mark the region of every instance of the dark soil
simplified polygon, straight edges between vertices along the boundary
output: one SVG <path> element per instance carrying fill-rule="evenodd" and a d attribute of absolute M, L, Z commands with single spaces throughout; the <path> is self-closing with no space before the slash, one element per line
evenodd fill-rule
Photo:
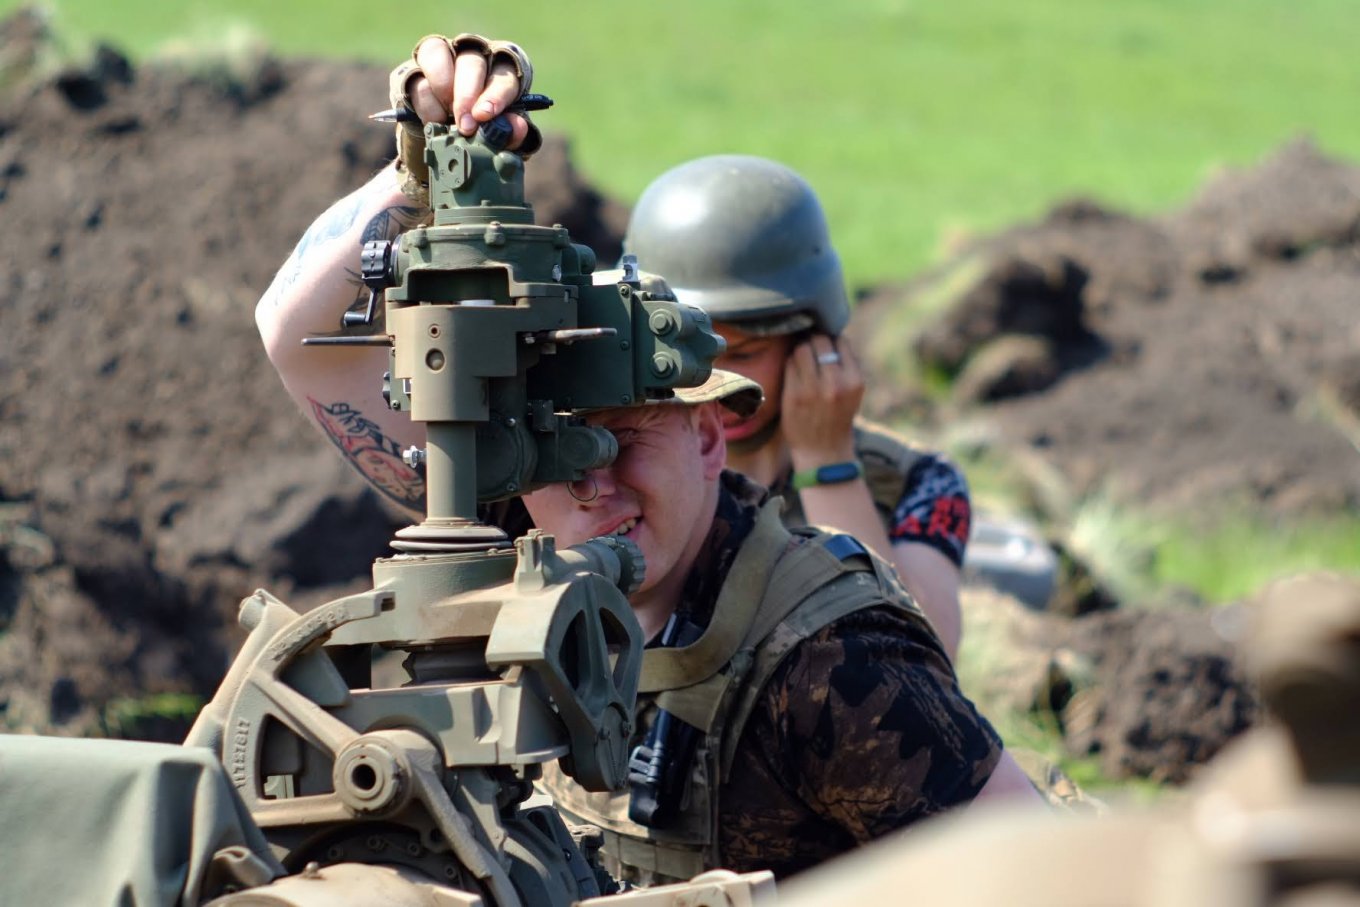
<path fill-rule="evenodd" d="M 1190 611 L 1176 612 L 1134 609 L 1086 616 L 1067 623 L 1057 635 L 1064 647 L 1089 659 L 1091 674 L 1088 684 L 1057 710 L 1067 745 L 1075 754 L 1097 756 L 1104 774 L 1111 778 L 1144 777 L 1172 783 L 1184 783 L 1229 740 L 1249 728 L 1259 714 L 1258 696 L 1237 657 L 1234 642 L 1224 636 L 1223 625 L 1241 617 L 1237 611 Z"/>
<path fill-rule="evenodd" d="M 367 179 L 391 155 L 391 132 L 364 119 L 386 105 L 384 72 L 331 62 L 265 60 L 233 78 L 136 67 L 107 49 L 89 70 L 28 82 L 24 63 L 42 32 L 11 19 L 0 33 L 0 258 L 0 702 L 5 726 L 61 733 L 117 733 L 174 738 L 180 724 L 113 725 L 109 708 L 153 693 L 209 695 L 235 646 L 235 603 L 259 585 L 303 607 L 363 585 L 397 523 L 296 411 L 262 353 L 252 320 L 255 301 L 309 222 L 330 203 Z M 961 385 L 1017 444 L 1033 446 L 1086 489 L 1114 485 L 1126 493 L 1193 506 L 1205 498 L 1244 493 L 1286 509 L 1355 507 L 1360 500 L 1356 450 L 1336 421 L 1360 400 L 1360 172 L 1300 144 L 1254 171 L 1223 175 L 1184 211 L 1150 222 L 1077 203 L 978 246 L 992 264 L 951 322 L 921 336 L 917 350 L 946 370 L 965 372 L 980 350 L 1008 336 L 1038 339 Z M 559 137 L 530 165 L 530 193 L 542 222 L 564 222 L 607 261 L 614 257 L 627 210 L 595 193 L 575 172 Z M 908 300 L 915 286 L 877 292 L 858 318 L 868 330 L 885 307 Z M 881 413 L 898 406 L 887 390 L 876 395 Z M 1185 685 L 1200 667 L 1167 674 Z"/>
<path fill-rule="evenodd" d="M 990 714 L 1032 712 L 1041 725 L 1059 730 L 1071 755 L 1094 758 L 1106 779 L 1144 777 L 1170 783 L 1185 783 L 1230 740 L 1251 726 L 1260 714 L 1259 695 L 1238 648 L 1251 613 L 1245 605 L 1216 609 L 1124 609 L 1087 614 L 1074 619 L 1028 609 L 1018 601 L 990 590 L 973 588 L 966 591 L 965 620 L 969 637 L 986 650 L 986 662 L 971 664 L 970 691 Z"/>
<path fill-rule="evenodd" d="M 1058 207 L 1041 223 L 1019 227 L 964 249 L 957 261 L 981 259 L 983 272 L 948 313 L 920 334 L 914 348 L 923 362 L 957 376 L 954 403 L 935 414 L 943 418 L 982 413 L 1012 445 L 1037 452 L 1066 476 L 1077 496 L 1096 492 L 1189 515 L 1245 503 L 1290 516 L 1353 511 L 1360 502 L 1360 187 L 1360 167 L 1328 158 L 1304 141 L 1289 144 L 1257 168 L 1219 174 L 1185 207 L 1156 219 L 1137 219 L 1083 200 Z M 933 283 L 929 276 L 904 287 L 885 287 L 870 293 L 857 314 L 857 330 L 866 336 L 893 306 L 908 305 Z M 869 395 L 880 416 L 907 405 L 891 388 L 877 387 Z"/>

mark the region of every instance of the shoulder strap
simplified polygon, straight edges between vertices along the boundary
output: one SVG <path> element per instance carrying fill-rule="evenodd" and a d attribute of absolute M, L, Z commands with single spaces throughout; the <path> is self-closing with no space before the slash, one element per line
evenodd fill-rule
<path fill-rule="evenodd" d="M 643 654 L 639 693 L 650 693 L 690 686 L 708 679 L 719 672 L 733 657 L 746 637 L 774 568 L 791 541 L 790 533 L 783 528 L 780 517 L 780 501 L 775 499 L 764 504 L 751 532 L 736 555 L 715 605 L 712 621 L 701 636 L 691 645 L 679 648 L 647 649 Z"/>
<path fill-rule="evenodd" d="M 891 514 L 903 496 L 906 477 L 923 455 L 907 439 L 885 427 L 862 419 L 856 419 L 853 429 L 856 454 L 864 467 L 864 478 L 877 508 Z"/>
<path fill-rule="evenodd" d="M 743 682 L 751 664 L 752 654 L 789 615 L 819 590 L 843 574 L 864 569 L 843 562 L 842 557 L 867 558 L 868 554 L 861 544 L 846 535 L 833 535 L 806 528 L 784 533 L 786 539 L 800 538 L 802 543 L 784 547 L 778 560 L 760 578 L 761 588 L 744 588 L 741 607 L 746 611 L 741 620 L 742 635 L 726 640 L 732 653 L 724 663 L 728 668 L 685 686 L 668 688 L 658 696 L 657 705 L 707 733 L 723 720 L 722 712 L 730 687 Z M 741 554 L 728 577 L 735 578 Z M 724 607 L 725 587 L 716 608 Z"/>
<path fill-rule="evenodd" d="M 814 530 L 801 530 L 800 534 L 807 537 L 808 541 L 792 549 L 781 561 L 765 592 L 745 641 L 748 646 L 756 646 L 801 603 L 826 584 L 842 574 L 860 569 L 847 563 L 849 558 L 858 556 L 868 558 L 868 551 L 851 537 L 841 534 L 832 535 Z"/>

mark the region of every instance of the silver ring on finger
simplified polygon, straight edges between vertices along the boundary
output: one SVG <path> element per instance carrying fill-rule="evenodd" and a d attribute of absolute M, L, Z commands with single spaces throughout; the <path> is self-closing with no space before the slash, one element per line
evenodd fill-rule
<path fill-rule="evenodd" d="M 831 365 L 840 363 L 841 359 L 840 355 L 834 351 L 828 351 L 817 354 L 816 361 L 819 365 Z"/>

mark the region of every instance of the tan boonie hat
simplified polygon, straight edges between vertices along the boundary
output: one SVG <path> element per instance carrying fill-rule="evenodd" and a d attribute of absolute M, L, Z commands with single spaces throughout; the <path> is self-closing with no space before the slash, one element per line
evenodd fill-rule
<path fill-rule="evenodd" d="M 757 382 L 733 372 L 714 368 L 707 381 L 697 387 L 675 388 L 674 397 L 668 400 L 655 401 L 661 403 L 676 402 L 693 405 L 716 401 L 731 411 L 745 418 L 749 418 L 757 411 L 764 399 L 763 390 Z"/>

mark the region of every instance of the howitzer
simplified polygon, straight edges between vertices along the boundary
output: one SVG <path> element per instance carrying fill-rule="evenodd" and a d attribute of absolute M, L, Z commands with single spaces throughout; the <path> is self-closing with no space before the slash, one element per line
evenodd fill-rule
<path fill-rule="evenodd" d="M 626 539 L 602 537 L 558 553 L 552 537 L 537 531 L 515 541 L 478 518 L 478 506 L 555 482 L 578 481 L 616 456 L 614 437 L 582 418 L 589 410 L 666 400 L 675 388 L 702 384 L 723 344 L 702 312 L 644 290 L 633 268 L 597 286 L 594 254 L 558 226 L 536 226 L 523 197 L 523 158 L 498 146 L 505 133 L 465 137 L 432 123 L 424 127 L 433 223 L 364 247 L 362 277 L 373 293 L 367 311 L 346 321 L 372 321 L 380 293 L 386 296 L 382 334 L 314 342 L 389 344 L 389 372 L 383 379 L 388 404 L 426 425 L 427 445 L 406 452 L 407 464 L 424 469 L 428 506 L 424 521 L 397 533 L 394 556 L 374 562 L 374 588 L 301 614 L 262 591 L 244 601 L 240 621 L 250 632 L 242 651 L 185 742 L 214 750 L 288 876 L 251 888 L 277 868 L 238 872 L 241 903 L 344 904 L 365 884 L 394 903 L 570 904 L 594 897 L 610 885 L 582 856 L 581 840 L 549 806 L 524 807 L 541 765 L 554 759 L 587 790 L 618 789 L 624 784 L 643 639 L 626 599 L 645 571 L 638 547 Z M 741 904 L 769 888 L 768 878 L 723 875 L 699 884 Z M 405 683 L 391 686 L 373 666 L 404 655 Z M 670 904 L 670 894 L 658 890 L 623 896 Z"/>

